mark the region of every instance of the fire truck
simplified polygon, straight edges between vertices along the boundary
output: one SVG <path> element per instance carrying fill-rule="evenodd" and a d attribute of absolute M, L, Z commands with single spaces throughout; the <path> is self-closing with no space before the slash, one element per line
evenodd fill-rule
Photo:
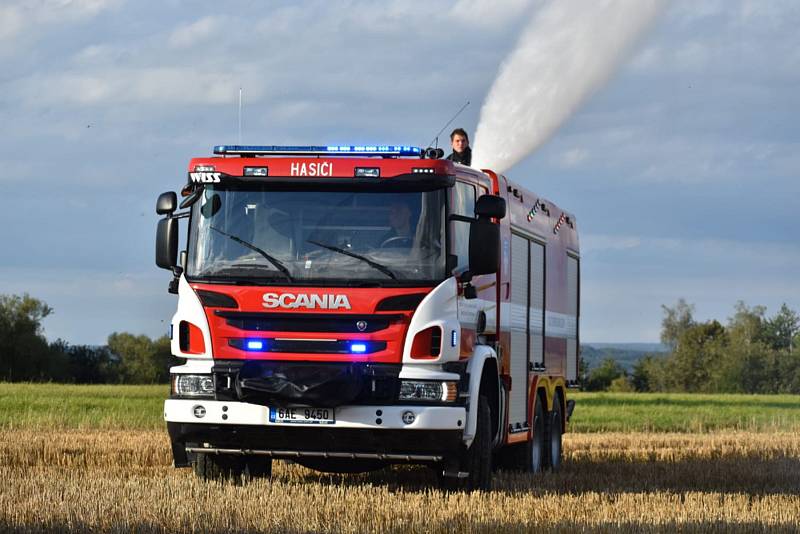
<path fill-rule="evenodd" d="M 533 472 L 558 469 L 562 460 L 562 438 L 574 406 L 567 393 L 577 383 L 580 259 L 575 216 L 491 170 L 479 170 L 441 159 L 442 151 L 403 146 L 245 146 L 215 146 L 214 156 L 191 159 L 179 206 L 176 192 L 162 193 L 157 202 L 156 264 L 173 272 L 168 291 L 179 295 L 170 330 L 172 354 L 186 363 L 171 368 L 171 393 L 163 406 L 175 467 L 192 467 L 201 478 L 270 477 L 273 460 L 283 459 L 328 472 L 361 472 L 403 462 L 433 467 L 444 487 L 488 489 L 496 467 Z M 186 247 L 179 252 L 179 221 L 185 220 Z"/>

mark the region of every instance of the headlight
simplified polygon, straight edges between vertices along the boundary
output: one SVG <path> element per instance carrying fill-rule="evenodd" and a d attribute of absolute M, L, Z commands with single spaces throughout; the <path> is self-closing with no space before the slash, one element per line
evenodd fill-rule
<path fill-rule="evenodd" d="M 190 397 L 213 397 L 215 392 L 213 379 L 212 375 L 182 374 L 177 374 L 172 376 L 172 383 L 171 392 L 173 396 Z"/>
<path fill-rule="evenodd" d="M 400 389 L 399 398 L 400 401 L 454 402 L 457 397 L 457 382 L 451 381 L 430 381 L 402 380 Z"/>

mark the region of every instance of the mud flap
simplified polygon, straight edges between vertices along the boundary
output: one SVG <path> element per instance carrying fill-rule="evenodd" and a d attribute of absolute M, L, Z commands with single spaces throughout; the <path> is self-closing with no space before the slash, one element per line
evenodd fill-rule
<path fill-rule="evenodd" d="M 191 462 L 186 449 L 186 445 L 184 442 L 176 440 L 175 437 L 180 433 L 180 424 L 178 423 L 168 422 L 167 424 L 169 433 L 171 438 L 171 447 L 173 458 L 173 464 L 175 468 L 184 467 L 191 467 Z"/>
<path fill-rule="evenodd" d="M 575 407 L 575 400 L 568 400 L 566 404 L 566 419 L 568 423 L 570 420 Z"/>

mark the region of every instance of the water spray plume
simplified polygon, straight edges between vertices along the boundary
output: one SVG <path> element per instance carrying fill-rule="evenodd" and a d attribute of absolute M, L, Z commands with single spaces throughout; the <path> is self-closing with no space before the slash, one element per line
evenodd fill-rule
<path fill-rule="evenodd" d="M 537 149 L 575 112 L 587 96 L 606 82 L 625 57 L 631 46 L 655 18 L 665 4 L 666 0 L 552 0 L 539 10 L 523 33 L 516 47 L 500 67 L 498 75 L 482 107 L 474 141 L 472 166 L 503 172 Z"/>

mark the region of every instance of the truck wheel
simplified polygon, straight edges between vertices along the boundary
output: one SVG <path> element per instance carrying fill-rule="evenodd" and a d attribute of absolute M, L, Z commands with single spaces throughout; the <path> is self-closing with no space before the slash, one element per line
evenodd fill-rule
<path fill-rule="evenodd" d="M 468 491 L 479 490 L 487 491 L 491 489 L 492 469 L 492 443 L 493 439 L 491 427 L 491 412 L 488 400 L 483 394 L 479 398 L 476 430 L 476 434 L 471 446 L 467 451 L 465 463 L 469 473 L 467 480 L 467 487 Z"/>
<path fill-rule="evenodd" d="M 545 412 L 541 398 L 537 396 L 535 403 L 533 423 L 533 434 L 532 438 L 525 447 L 527 460 L 526 471 L 533 473 L 538 473 L 542 471 L 545 460 L 545 449 L 546 429 Z"/>
<path fill-rule="evenodd" d="M 481 490 L 487 491 L 491 489 L 492 469 L 492 448 L 491 413 L 488 400 L 485 396 L 481 395 L 478 402 L 476 433 L 471 445 L 468 449 L 462 451 L 458 462 L 459 470 L 469 474 L 465 479 L 442 476 L 442 469 L 438 469 L 440 486 L 447 490 L 464 490 L 468 491 Z"/>
<path fill-rule="evenodd" d="M 203 453 L 197 453 L 193 466 L 195 474 L 201 479 L 206 481 L 221 480 L 231 480 L 259 478 L 267 478 L 271 477 L 272 459 L 268 457 L 254 456 L 238 456 Z"/>
<path fill-rule="evenodd" d="M 205 453 L 196 453 L 193 465 L 194 473 L 201 479 L 207 481 L 233 479 L 241 476 L 244 470 L 244 463 L 242 458 L 233 456 Z"/>
<path fill-rule="evenodd" d="M 558 471 L 561 465 L 562 457 L 562 439 L 563 431 L 561 401 L 559 394 L 554 400 L 554 406 L 549 418 L 546 444 L 547 448 L 546 461 L 547 459 L 547 467 L 553 471 Z"/>
<path fill-rule="evenodd" d="M 272 458 L 260 455 L 244 456 L 244 469 L 243 474 L 245 478 L 260 478 L 267 479 L 271 478 L 272 472 Z"/>

